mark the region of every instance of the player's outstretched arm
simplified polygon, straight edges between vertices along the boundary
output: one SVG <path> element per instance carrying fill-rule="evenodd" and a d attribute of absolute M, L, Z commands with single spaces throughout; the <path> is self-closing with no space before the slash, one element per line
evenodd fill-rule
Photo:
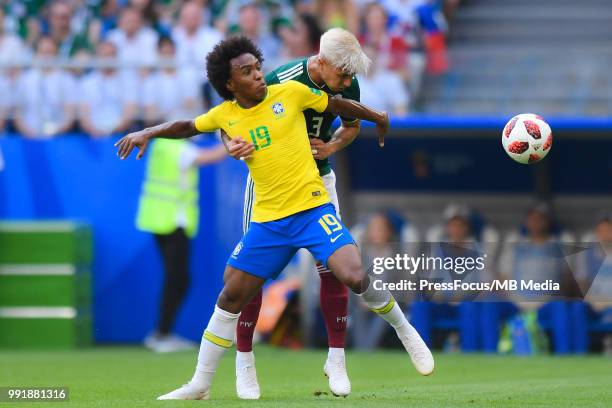
<path fill-rule="evenodd" d="M 384 147 L 384 137 L 389 128 L 389 118 L 387 112 L 379 112 L 368 107 L 358 102 L 353 100 L 334 97 L 330 97 L 326 111 L 329 112 L 347 117 L 351 117 L 372 122 L 376 124 L 377 132 L 379 136 L 379 146 Z"/>
<path fill-rule="evenodd" d="M 193 120 L 180 120 L 178 121 L 166 122 L 159 125 L 128 134 L 118 141 L 115 145 L 118 149 L 117 154 L 122 160 L 128 157 L 136 146 L 139 150 L 137 160 L 142 157 L 147 147 L 150 140 L 154 138 L 179 139 L 188 138 L 196 135 L 200 133 L 197 129 Z"/>

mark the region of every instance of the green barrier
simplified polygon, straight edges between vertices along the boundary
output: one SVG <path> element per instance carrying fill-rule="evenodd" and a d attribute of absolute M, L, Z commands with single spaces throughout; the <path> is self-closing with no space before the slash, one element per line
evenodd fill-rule
<path fill-rule="evenodd" d="M 0 347 L 17 348 L 69 348 L 91 344 L 91 289 L 92 237 L 91 230 L 87 225 L 62 221 L 58 222 L 0 222 Z"/>
<path fill-rule="evenodd" d="M 6 311 L 15 310 L 7 308 L 0 308 L 0 344 L 1 348 L 20 349 L 63 349 L 87 346 L 91 344 L 91 316 L 89 312 L 81 311 L 75 312 L 74 317 L 21 317 L 15 316 L 9 317 L 5 316 Z"/>
<path fill-rule="evenodd" d="M 91 230 L 87 225 L 65 222 L 1 222 L 0 227 L 0 264 L 91 264 L 92 258 L 92 241 Z"/>

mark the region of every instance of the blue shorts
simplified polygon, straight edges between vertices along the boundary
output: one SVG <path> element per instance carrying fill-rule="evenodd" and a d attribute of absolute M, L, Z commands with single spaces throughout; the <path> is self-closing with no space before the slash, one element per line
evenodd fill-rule
<path fill-rule="evenodd" d="M 311 252 L 315 259 L 321 262 L 327 267 L 327 260 L 336 250 L 346 245 L 355 243 L 348 230 L 337 217 L 335 207 L 329 203 L 318 207 L 303 211 L 281 219 L 263 223 L 251 222 L 249 228 L 228 259 L 228 265 L 253 275 L 266 279 L 270 278 L 275 279 L 288 263 L 299 249 L 306 248 Z"/>

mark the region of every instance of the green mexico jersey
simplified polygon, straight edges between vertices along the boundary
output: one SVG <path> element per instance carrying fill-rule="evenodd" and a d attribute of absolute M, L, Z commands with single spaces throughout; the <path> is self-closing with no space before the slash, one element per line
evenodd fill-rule
<path fill-rule="evenodd" d="M 343 98 L 360 101 L 360 92 L 357 79 L 354 77 L 350 86 L 341 92 L 334 92 L 325 85 L 321 86 L 312 81 L 308 72 L 307 67 L 308 58 L 302 58 L 283 65 L 266 75 L 265 80 L 268 85 L 279 84 L 290 80 L 294 80 L 302 83 L 311 88 L 323 90 L 331 96 L 341 94 Z M 309 109 L 304 112 L 308 134 L 309 137 L 316 137 L 325 142 L 330 142 L 332 135 L 332 123 L 337 116 L 331 113 L 321 113 L 317 112 L 312 109 Z M 323 160 L 316 160 L 319 171 L 321 176 L 329 173 L 331 169 L 328 158 Z M 348 123 L 356 121 L 357 119 L 341 117 L 343 122 Z"/>

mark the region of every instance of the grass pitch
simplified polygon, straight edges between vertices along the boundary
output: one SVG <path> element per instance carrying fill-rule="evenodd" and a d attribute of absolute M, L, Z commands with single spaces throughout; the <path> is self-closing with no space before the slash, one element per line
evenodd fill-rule
<path fill-rule="evenodd" d="M 352 352 L 347 353 L 347 363 L 353 391 L 349 398 L 337 398 L 330 395 L 322 369 L 326 354 L 325 350 L 290 351 L 264 346 L 256 346 L 258 376 L 262 390 L 262 400 L 241 402 L 235 395 L 234 380 L 234 349 L 224 356 L 214 381 L 210 401 L 155 401 L 156 397 L 181 385 L 192 376 L 196 358 L 196 351 L 161 355 L 138 348 L 108 347 L 79 351 L 0 351 L 0 386 L 68 386 L 70 390 L 70 403 L 0 403 L 0 407 L 115 407 L 120 408 L 143 407 L 185 407 L 198 406 L 233 407 L 341 407 L 551 407 L 612 407 L 612 359 L 598 356 L 582 357 L 540 357 L 526 358 L 507 356 L 436 354 L 436 371 L 429 377 L 421 377 L 415 372 L 406 353 L 398 351 Z"/>

